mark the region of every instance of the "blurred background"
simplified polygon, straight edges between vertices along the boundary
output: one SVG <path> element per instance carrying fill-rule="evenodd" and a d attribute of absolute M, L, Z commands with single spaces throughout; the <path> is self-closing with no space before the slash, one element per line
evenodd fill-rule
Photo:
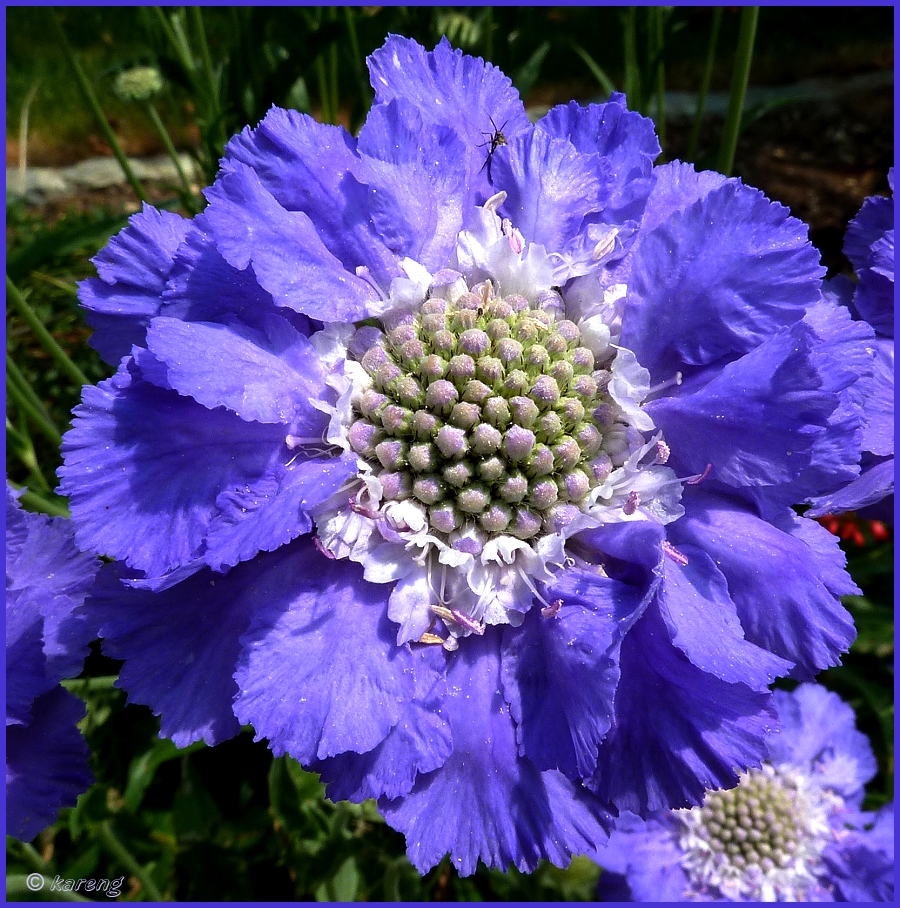
<path fill-rule="evenodd" d="M 89 333 L 77 305 L 76 282 L 94 273 L 89 260 L 145 201 L 188 215 L 201 210 L 226 140 L 247 125 L 255 125 L 275 103 L 357 131 L 372 101 L 364 59 L 392 33 L 414 38 L 430 49 L 445 34 L 454 46 L 493 62 L 513 79 L 533 120 L 557 103 L 604 101 L 612 90 L 627 92 L 629 106 L 655 118 L 665 160 L 680 159 L 742 177 L 806 221 L 830 275 L 851 270 L 841 251 L 846 226 L 868 195 L 888 192 L 886 174 L 894 159 L 893 7 L 762 7 L 753 23 L 743 7 L 133 7 L 7 8 L 7 277 L 78 369 L 94 383 L 110 373 L 86 343 Z M 28 848 L 8 838 L 8 873 L 38 871 L 73 878 L 126 876 L 125 900 L 593 900 L 600 868 L 580 858 L 566 871 L 543 865 L 534 875 L 482 871 L 461 881 L 447 861 L 421 879 L 405 858 L 402 837 L 385 826 L 372 805 L 330 804 L 315 776 L 253 742 L 250 730 L 213 750 L 198 744 L 182 752 L 157 738 L 158 720 L 112 687 L 119 665 L 94 651 L 81 678 L 66 685 L 89 704 L 84 729 L 98 783 Z M 887 525 L 850 516 L 825 522 L 840 537 L 863 597 L 848 597 L 860 636 L 842 665 L 819 678 L 853 705 L 880 761 L 866 804 L 873 809 L 893 798 L 893 535 Z M 14 306 L 7 314 L 7 476 L 28 491 L 25 506 L 64 516 L 67 504 L 54 493 L 59 441 L 81 390 Z M 18 403 L 23 388 L 38 399 L 39 412 Z"/>

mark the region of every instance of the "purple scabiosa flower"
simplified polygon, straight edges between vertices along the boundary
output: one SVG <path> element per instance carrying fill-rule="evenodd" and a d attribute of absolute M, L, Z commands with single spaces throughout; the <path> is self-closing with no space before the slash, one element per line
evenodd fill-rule
<path fill-rule="evenodd" d="M 610 901 L 893 901 L 893 803 L 872 814 L 861 810 L 865 784 L 876 774 L 876 762 L 866 737 L 856 730 L 853 710 L 836 695 L 815 684 L 802 684 L 792 693 L 774 692 L 782 731 L 771 738 L 769 755 L 761 767 L 744 772 L 736 788 L 708 791 L 701 806 L 662 812 L 643 820 L 633 815 L 623 815 L 609 841 L 595 856 L 606 871 L 601 878 L 599 896 Z"/>
<path fill-rule="evenodd" d="M 59 685 L 60 680 L 79 674 L 90 642 L 97 635 L 80 609 L 100 562 L 76 550 L 70 521 L 22 511 L 11 488 L 7 486 L 6 523 L 6 662 L 7 668 L 6 771 L 7 833 L 28 842 L 55 819 L 61 807 L 74 805 L 78 796 L 94 782 L 87 763 L 88 749 L 75 724 L 85 715 L 83 703 Z"/>
<path fill-rule="evenodd" d="M 845 239 L 844 252 L 856 270 L 859 282 L 855 285 L 843 275 L 827 282 L 825 294 L 846 305 L 856 318 L 870 323 L 877 335 L 872 341 L 875 368 L 872 377 L 865 384 L 865 422 L 862 441 L 862 469 L 859 476 L 838 491 L 812 499 L 811 517 L 860 509 L 865 517 L 893 523 L 894 451 L 894 206 L 892 198 L 874 196 L 866 199 L 858 215 L 850 222 Z M 888 174 L 888 182 L 893 192 L 893 167 Z"/>
<path fill-rule="evenodd" d="M 375 799 L 422 872 L 448 854 L 462 875 L 486 865 L 531 870 L 541 858 L 562 864 L 602 839 L 615 812 L 697 804 L 708 787 L 734 785 L 742 768 L 759 765 L 775 718 L 768 686 L 779 674 L 806 677 L 838 661 L 854 632 L 837 596 L 855 591 L 833 537 L 789 508 L 856 476 L 861 416 L 854 386 L 870 369 L 869 328 L 820 295 L 821 269 L 803 224 L 741 182 L 678 164 L 652 168 L 660 149 L 650 121 L 627 109 L 621 94 L 602 105 L 557 107 L 532 126 L 511 83 L 497 68 L 440 44 L 429 53 L 413 41 L 393 36 L 368 62 L 377 97 L 359 137 L 278 108 L 229 143 L 205 212 L 190 222 L 146 207 L 97 259 L 99 276 L 80 287 L 98 350 L 119 369 L 111 380 L 87 389 L 64 444 L 63 483 L 83 547 L 113 557 L 91 603 L 109 654 L 125 660 L 120 680 L 133 700 L 151 705 L 174 743 L 223 740 L 249 722 L 273 749 L 322 774 L 332 799 Z M 507 143 L 484 142 L 500 123 Z"/>

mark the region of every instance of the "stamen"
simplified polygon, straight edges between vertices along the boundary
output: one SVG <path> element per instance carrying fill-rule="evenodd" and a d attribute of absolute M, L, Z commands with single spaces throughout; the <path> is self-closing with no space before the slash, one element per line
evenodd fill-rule
<path fill-rule="evenodd" d="M 636 491 L 632 490 L 629 494 L 627 500 L 622 508 L 623 513 L 629 516 L 635 513 L 640 503 L 640 494 Z"/>
<path fill-rule="evenodd" d="M 541 613 L 544 618 L 552 618 L 557 616 L 563 604 L 563 600 L 560 598 L 553 601 L 551 605 L 542 608 Z"/>
<path fill-rule="evenodd" d="M 661 547 L 665 555 L 678 564 L 684 566 L 688 564 L 689 560 L 686 555 L 679 551 L 666 540 L 662 540 Z"/>
<path fill-rule="evenodd" d="M 677 371 L 675 376 L 650 388 L 644 400 L 648 400 L 654 395 L 673 386 L 680 386 L 683 381 L 683 372 Z"/>
<path fill-rule="evenodd" d="M 712 464 L 708 463 L 702 473 L 686 479 L 682 481 L 686 484 L 694 485 L 698 484 L 707 478 L 710 474 L 712 470 Z"/>
<path fill-rule="evenodd" d="M 313 543 L 316 549 L 323 555 L 330 560 L 336 560 L 336 556 L 324 546 L 318 536 L 313 536 Z"/>

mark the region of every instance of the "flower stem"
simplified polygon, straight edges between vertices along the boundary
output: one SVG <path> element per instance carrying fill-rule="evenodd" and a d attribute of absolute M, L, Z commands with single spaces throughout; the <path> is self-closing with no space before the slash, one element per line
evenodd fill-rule
<path fill-rule="evenodd" d="M 727 176 L 731 175 L 738 136 L 740 131 L 741 119 L 752 60 L 759 11 L 759 7 L 743 7 L 741 13 L 738 42 L 730 96 L 718 162 L 718 170 Z"/>
<path fill-rule="evenodd" d="M 6 880 L 6 896 L 8 901 L 34 901 L 35 891 L 28 886 L 28 880 L 34 884 L 34 874 L 26 875 L 9 875 Z M 52 890 L 52 899 L 77 902 L 91 902 L 92 900 L 75 892 Z M 44 880 L 37 891 L 51 891 L 53 879 L 40 874 Z"/>
<path fill-rule="evenodd" d="M 126 178 L 139 200 L 145 203 L 149 201 L 142 185 L 135 175 L 125 154 L 121 147 L 79 62 L 67 39 L 56 14 L 51 12 L 51 21 L 58 40 L 67 59 L 75 72 L 76 79 L 91 109 L 94 114 L 106 140 L 110 146 L 123 171 Z"/>
<path fill-rule="evenodd" d="M 115 683 L 118 679 L 118 675 L 104 676 L 79 679 L 72 679 L 61 681 L 62 686 L 74 693 L 84 693 L 90 691 L 115 689 Z"/>
<path fill-rule="evenodd" d="M 29 509 L 40 511 L 51 516 L 70 517 L 70 512 L 65 503 L 65 499 L 55 495 L 51 498 L 46 497 L 26 488 L 18 500 Z M 22 488 L 15 483 L 9 483 L 15 488 Z"/>
<path fill-rule="evenodd" d="M 7 297 L 12 303 L 48 352 L 67 376 L 77 384 L 81 385 L 92 384 L 62 349 L 38 318 L 22 294 L 7 274 L 6 279 Z"/>
<path fill-rule="evenodd" d="M 191 216 L 196 215 L 198 211 L 193 191 L 181 164 L 180 158 L 172 142 L 168 132 L 157 111 L 152 101 L 148 100 L 145 105 L 149 116 L 162 140 L 167 153 L 173 161 L 183 188 L 180 198 Z"/>
<path fill-rule="evenodd" d="M 164 901 L 163 896 L 144 867 L 140 865 L 137 861 L 118 839 L 113 832 L 109 821 L 104 821 L 99 824 L 98 831 L 102 844 L 140 883 L 149 901 Z"/>
<path fill-rule="evenodd" d="M 689 140 L 687 159 L 691 161 L 695 160 L 706 99 L 711 81 L 722 17 L 722 7 L 715 7 L 713 11 L 713 17 L 705 67 L 704 72 L 699 90 L 696 113 Z"/>
<path fill-rule="evenodd" d="M 8 353 L 6 361 L 7 371 L 7 391 L 10 397 L 24 414 L 29 416 L 36 425 L 54 446 L 58 447 L 61 443 L 62 437 L 52 418 Z"/>

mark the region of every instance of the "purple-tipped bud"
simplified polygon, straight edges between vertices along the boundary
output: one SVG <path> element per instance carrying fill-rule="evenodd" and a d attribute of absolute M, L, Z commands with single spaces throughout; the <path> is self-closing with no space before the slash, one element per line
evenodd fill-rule
<path fill-rule="evenodd" d="M 465 461 L 461 461 L 445 468 L 442 472 L 443 479 L 450 485 L 455 488 L 463 488 L 472 478 L 472 469 Z"/>
<path fill-rule="evenodd" d="M 555 504 L 558 498 L 558 490 L 555 482 L 548 479 L 540 479 L 532 485 L 530 498 L 533 505 L 538 509 L 543 510 Z"/>
<path fill-rule="evenodd" d="M 470 486 L 458 494 L 456 500 L 458 508 L 465 513 L 478 514 L 484 511 L 490 502 L 490 496 L 487 490 L 479 486 Z"/>
<path fill-rule="evenodd" d="M 476 371 L 475 363 L 471 356 L 464 354 L 452 356 L 448 366 L 447 373 L 448 377 L 457 382 L 464 382 L 474 378 Z"/>
<path fill-rule="evenodd" d="M 466 453 L 467 445 L 464 431 L 456 427 L 444 425 L 438 432 L 435 438 L 435 443 L 443 455 L 448 458 L 461 457 Z"/>
<path fill-rule="evenodd" d="M 379 366 L 374 375 L 374 380 L 377 387 L 385 390 L 391 388 L 396 381 L 404 374 L 398 366 L 391 362 L 387 362 Z"/>
<path fill-rule="evenodd" d="M 383 471 L 377 475 L 379 480 L 382 484 L 384 498 L 390 500 L 406 500 L 412 495 L 412 480 L 408 473 L 404 472 L 397 472 Z"/>
<path fill-rule="evenodd" d="M 543 437 L 546 441 L 551 442 L 556 440 L 563 430 L 563 425 L 560 416 L 555 412 L 551 411 L 543 415 L 538 421 L 535 428 L 539 437 Z"/>
<path fill-rule="evenodd" d="M 494 397 L 487 400 L 484 404 L 482 408 L 484 419 L 490 424 L 502 430 L 510 423 L 512 416 L 508 402 L 504 398 Z"/>
<path fill-rule="evenodd" d="M 523 350 L 522 344 L 512 338 L 507 337 L 498 341 L 496 345 L 497 355 L 504 363 L 509 364 L 517 360 L 522 356 Z"/>
<path fill-rule="evenodd" d="M 406 443 L 396 440 L 386 440 L 375 446 L 375 453 L 384 468 L 388 470 L 396 470 L 406 465 L 406 457 L 405 455 Z"/>
<path fill-rule="evenodd" d="M 518 425 L 512 425 L 505 434 L 503 444 L 503 450 L 509 460 L 514 462 L 526 459 L 530 454 L 536 442 L 535 434 L 529 430 Z"/>
<path fill-rule="evenodd" d="M 433 335 L 440 331 L 444 331 L 447 327 L 446 321 L 446 316 L 442 313 L 427 314 L 422 316 L 422 331 L 427 335 Z"/>
<path fill-rule="evenodd" d="M 437 431 L 441 425 L 440 420 L 433 414 L 423 410 L 415 411 L 413 418 L 412 427 L 417 438 L 424 439 L 430 439 Z"/>
<path fill-rule="evenodd" d="M 460 525 L 461 521 L 457 511 L 453 505 L 449 504 L 443 504 L 429 508 L 429 523 L 435 530 L 445 533 L 450 533 Z"/>
<path fill-rule="evenodd" d="M 472 290 L 465 292 L 458 297 L 455 304 L 458 310 L 467 310 L 476 311 L 482 306 L 482 298 L 480 294 L 475 292 L 482 285 L 478 285 Z"/>
<path fill-rule="evenodd" d="M 413 324 L 403 324 L 391 330 L 388 335 L 389 341 L 393 347 L 400 347 L 408 341 L 417 339 L 417 333 Z"/>
<path fill-rule="evenodd" d="M 348 440 L 353 450 L 358 454 L 364 457 L 373 457 L 375 450 L 375 446 L 384 439 L 384 431 L 366 421 L 358 420 L 350 426 L 348 433 Z"/>
<path fill-rule="evenodd" d="M 527 479 L 521 475 L 513 475 L 503 482 L 499 491 L 499 495 L 502 500 L 508 503 L 513 504 L 520 501 L 527 495 L 529 486 Z"/>
<path fill-rule="evenodd" d="M 576 347 L 571 356 L 571 362 L 577 374 L 582 372 L 589 373 L 593 371 L 595 362 L 593 353 L 588 348 L 582 347 Z"/>
<path fill-rule="evenodd" d="M 549 447 L 543 444 L 537 444 L 534 449 L 524 468 L 528 474 L 534 477 L 544 476 L 552 472 L 555 467 L 555 460 L 552 452 Z"/>
<path fill-rule="evenodd" d="M 420 406 L 424 399 L 424 393 L 420 384 L 413 376 L 406 374 L 397 383 L 395 391 L 398 399 L 407 406 L 412 407 Z"/>
<path fill-rule="evenodd" d="M 495 341 L 501 340 L 510 336 L 510 325 L 503 319 L 496 318 L 489 322 L 486 328 L 486 332 L 491 339 Z"/>
<path fill-rule="evenodd" d="M 495 503 L 482 514 L 479 519 L 480 526 L 486 531 L 490 533 L 501 533 L 506 530 L 512 518 L 512 512 L 510 508 L 504 505 Z"/>
<path fill-rule="evenodd" d="M 513 313 L 513 308 L 504 299 L 494 299 L 487 304 L 486 313 L 490 318 L 503 319 L 509 318 Z"/>
<path fill-rule="evenodd" d="M 547 311 L 556 316 L 564 312 L 565 307 L 561 296 L 556 290 L 548 289 L 540 292 L 538 299 L 538 305 L 542 310 Z"/>
<path fill-rule="evenodd" d="M 528 384 L 529 386 L 528 376 L 520 369 L 515 369 L 506 376 L 506 381 L 502 383 L 508 394 L 524 395 L 528 393 Z"/>
<path fill-rule="evenodd" d="M 492 454 L 499 449 L 502 442 L 502 436 L 499 430 L 489 424 L 481 423 L 475 427 L 472 433 L 471 440 L 472 448 L 475 453 L 482 456 Z"/>
<path fill-rule="evenodd" d="M 447 305 L 444 299 L 436 298 L 430 298 L 423 303 L 421 309 L 423 316 L 445 312 Z"/>
<path fill-rule="evenodd" d="M 494 456 L 486 459 L 479 463 L 477 468 L 480 478 L 487 482 L 493 482 L 501 478 L 505 472 L 505 463 L 498 457 Z"/>
<path fill-rule="evenodd" d="M 561 414 L 563 419 L 569 424 L 578 423 L 585 417 L 585 409 L 581 401 L 576 398 L 569 397 L 561 400 L 558 405 L 558 410 Z"/>
<path fill-rule="evenodd" d="M 510 308 L 512 312 L 520 312 L 529 309 L 529 305 L 528 301 L 524 296 L 517 294 L 510 294 L 504 298 L 506 303 Z"/>
<path fill-rule="evenodd" d="M 371 388 L 365 391 L 362 395 L 360 403 L 360 408 L 363 414 L 368 418 L 380 418 L 380 413 L 389 402 L 389 398 L 385 395 Z"/>
<path fill-rule="evenodd" d="M 505 371 L 502 363 L 498 358 L 489 356 L 481 356 L 476 363 L 476 373 L 479 379 L 490 385 L 494 384 L 502 379 Z"/>
<path fill-rule="evenodd" d="M 599 428 L 607 428 L 611 426 L 615 420 L 617 409 L 612 403 L 603 403 L 592 410 L 592 418 Z"/>
<path fill-rule="evenodd" d="M 417 338 L 408 341 L 403 344 L 400 354 L 405 363 L 416 363 L 426 355 L 425 345 Z"/>
<path fill-rule="evenodd" d="M 566 435 L 561 438 L 552 448 L 557 467 L 564 470 L 568 470 L 574 468 L 581 459 L 582 455 L 581 449 L 577 441 L 570 436 Z"/>
<path fill-rule="evenodd" d="M 550 363 L 550 357 L 548 352 L 544 346 L 540 344 L 533 344 L 527 352 L 525 356 L 525 360 L 529 367 L 536 369 L 542 369 Z"/>
<path fill-rule="evenodd" d="M 512 535 L 524 540 L 532 537 L 540 531 L 542 523 L 542 519 L 529 510 L 523 509 L 518 509 L 515 515 L 515 520 L 509 531 Z"/>
<path fill-rule="evenodd" d="M 575 502 L 580 502 L 590 489 L 590 482 L 587 475 L 579 469 L 565 474 L 562 480 L 562 490 L 566 499 Z"/>
<path fill-rule="evenodd" d="M 612 473 L 613 465 L 611 459 L 607 454 L 602 453 L 591 461 L 590 467 L 594 477 L 599 482 L 603 481 Z"/>
<path fill-rule="evenodd" d="M 455 312 L 452 317 L 452 325 L 457 331 L 462 332 L 474 328 L 478 321 L 478 314 L 475 310 L 463 309 Z"/>
<path fill-rule="evenodd" d="M 480 409 L 477 405 L 464 402 L 455 404 L 448 419 L 449 423 L 463 429 L 469 429 L 479 421 L 481 413 Z"/>
<path fill-rule="evenodd" d="M 551 313 L 541 309 L 531 309 L 529 312 L 530 317 L 545 327 L 549 327 L 553 320 Z"/>
<path fill-rule="evenodd" d="M 567 319 L 564 319 L 557 322 L 556 327 L 557 332 L 570 344 L 577 344 L 581 339 L 580 329 L 575 323 Z"/>
<path fill-rule="evenodd" d="M 437 477 L 431 476 L 425 476 L 415 480 L 412 487 L 412 495 L 424 504 L 429 505 L 437 503 L 443 496 L 443 487 Z"/>
<path fill-rule="evenodd" d="M 531 393 L 532 398 L 540 404 L 548 406 L 558 401 L 560 397 L 560 391 L 556 380 L 552 377 L 548 375 L 542 375 L 532 384 Z"/>
<path fill-rule="evenodd" d="M 447 368 L 447 363 L 445 359 L 435 354 L 430 354 L 423 359 L 419 364 L 417 370 L 422 377 L 427 380 L 435 380 L 441 378 L 445 375 Z"/>
<path fill-rule="evenodd" d="M 452 407 L 453 404 L 457 402 L 459 395 L 455 386 L 449 381 L 441 379 L 434 382 L 429 386 L 426 392 L 426 406 L 431 409 L 444 413 L 448 413 Z"/>
<path fill-rule="evenodd" d="M 588 423 L 584 423 L 575 431 L 575 436 L 585 454 L 589 457 L 599 451 L 603 442 L 603 436 L 596 427 Z"/>
<path fill-rule="evenodd" d="M 411 445 L 407 457 L 410 467 L 415 471 L 420 473 L 429 472 L 435 469 L 437 464 L 437 452 L 433 444 L 427 443 L 420 443 Z"/>
<path fill-rule="evenodd" d="M 493 393 L 490 387 L 476 379 L 472 379 L 465 386 L 462 397 L 465 402 L 472 403 L 479 405 L 483 404 Z"/>
<path fill-rule="evenodd" d="M 543 525 L 545 532 L 550 533 L 562 532 L 581 512 L 575 505 L 561 504 L 551 508 L 544 518 Z"/>
<path fill-rule="evenodd" d="M 514 420 L 518 425 L 528 428 L 533 425 L 540 413 L 540 411 L 536 403 L 528 397 L 522 396 L 516 396 L 511 398 L 509 402 L 513 415 Z"/>
<path fill-rule="evenodd" d="M 585 374 L 583 375 L 578 375 L 574 380 L 571 385 L 572 390 L 577 394 L 585 398 L 592 399 L 597 395 L 597 387 L 596 382 L 591 375 Z"/>
<path fill-rule="evenodd" d="M 392 435 L 397 435 L 408 431 L 412 421 L 412 413 L 408 410 L 395 404 L 388 404 L 384 409 L 381 415 L 381 423 L 388 432 Z"/>
<path fill-rule="evenodd" d="M 544 341 L 544 345 L 548 352 L 554 357 L 564 354 L 568 348 L 567 342 L 562 336 L 555 334 L 550 334 Z"/>
<path fill-rule="evenodd" d="M 362 358 L 361 363 L 363 367 L 369 374 L 374 376 L 380 366 L 390 361 L 387 352 L 380 346 L 373 346 L 366 351 Z"/>
<path fill-rule="evenodd" d="M 459 348 L 465 352 L 473 356 L 478 356 L 484 353 L 489 347 L 491 342 L 489 337 L 485 331 L 476 328 L 464 331 L 459 339 Z"/>
<path fill-rule="evenodd" d="M 443 353 L 448 352 L 454 348 L 456 343 L 455 335 L 450 330 L 439 330 L 432 335 L 431 340 L 431 346 L 436 352 Z"/>
<path fill-rule="evenodd" d="M 567 387 L 574 377 L 574 368 L 568 361 L 562 360 L 557 360 L 550 365 L 548 371 L 562 387 Z"/>

